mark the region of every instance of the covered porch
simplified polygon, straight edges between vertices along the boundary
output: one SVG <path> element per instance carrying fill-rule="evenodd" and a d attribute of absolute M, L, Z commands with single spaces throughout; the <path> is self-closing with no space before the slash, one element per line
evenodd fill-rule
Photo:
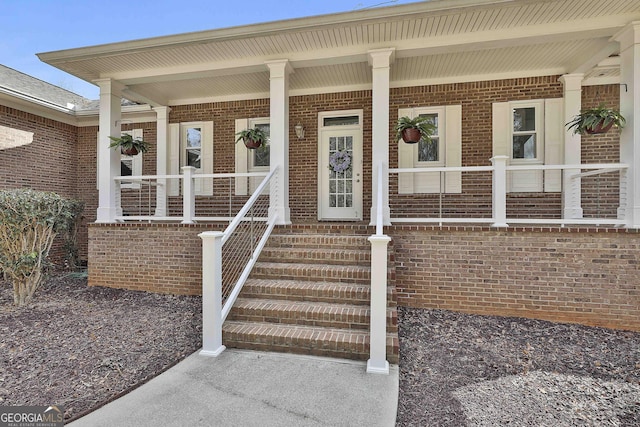
<path fill-rule="evenodd" d="M 39 56 L 46 62 L 101 86 L 99 125 L 86 131 L 86 142 L 97 146 L 95 223 L 89 226 L 89 268 L 94 284 L 109 284 L 122 274 L 135 274 L 141 284 L 166 283 L 165 292 L 181 288 L 195 294 L 204 274 L 203 304 L 213 313 L 206 324 L 204 352 L 214 355 L 222 351 L 222 321 L 232 309 L 220 300 L 234 301 L 240 290 L 223 289 L 222 244 L 232 237 L 222 231 L 243 223 L 242 234 L 252 242 L 236 266 L 251 268 L 272 229 L 312 231 L 317 239 L 355 229 L 373 244 L 369 270 L 352 276 L 356 288 L 369 279 L 371 308 L 372 371 L 385 371 L 385 325 L 394 323 L 387 287 L 398 286 L 397 304 L 555 316 L 602 324 L 633 329 L 639 308 L 637 290 L 627 282 L 633 274 L 635 232 L 640 226 L 640 102 L 640 11 L 634 1 L 571 0 L 555 2 L 436 1 L 47 53 Z M 602 102 L 619 108 L 628 121 L 624 129 L 599 137 L 575 136 L 564 127 L 581 109 Z M 419 147 L 397 142 L 393 128 L 398 116 L 432 115 L 438 123 L 435 155 L 423 159 Z M 153 146 L 141 159 L 130 159 L 109 148 L 109 137 L 125 132 L 139 135 Z M 257 162 L 256 153 L 235 142 L 238 131 L 255 125 L 269 128 L 268 156 Z M 522 112 L 534 117 L 530 136 L 536 143 L 529 156 L 515 156 L 515 117 Z M 580 245 L 587 241 L 599 249 L 604 243 L 625 250 L 598 259 L 588 249 L 576 254 L 571 244 L 550 255 L 543 246 L 564 241 Z M 567 292 L 566 275 L 559 279 L 545 270 L 555 255 L 564 260 L 553 268 L 567 271 L 576 286 L 588 283 L 583 292 Z M 585 277 L 570 269 L 573 260 L 609 265 L 604 274 Z M 121 106 L 122 97 L 150 106 L 144 118 L 129 114 Z M 524 247 L 537 253 L 531 265 L 532 275 L 512 276 L 526 256 Z M 330 162 L 337 151 L 349 154 L 349 168 L 339 171 Z M 134 244 L 136 254 L 132 266 L 118 265 L 118 257 Z M 483 256 L 482 239 L 494 242 L 492 259 Z M 449 239 L 457 244 L 440 255 L 437 243 Z M 605 303 L 602 292 L 613 287 L 616 298 Z M 533 278 L 551 283 L 529 291 Z M 462 266 L 472 277 L 449 274 Z M 385 261 L 394 259 L 395 273 L 390 274 Z M 250 274 L 238 270 L 238 283 Z M 330 247 L 323 256 L 337 258 Z M 386 248 L 391 240 L 398 253 Z"/>

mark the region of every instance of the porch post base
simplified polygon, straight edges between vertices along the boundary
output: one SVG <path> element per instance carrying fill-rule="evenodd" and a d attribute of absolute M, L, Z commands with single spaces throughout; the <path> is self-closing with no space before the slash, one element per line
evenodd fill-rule
<path fill-rule="evenodd" d="M 116 223 L 115 218 L 117 215 L 117 209 L 114 207 L 98 207 L 97 210 L 97 214 L 96 223 Z"/>
<path fill-rule="evenodd" d="M 381 363 L 380 361 L 375 361 L 372 359 L 367 360 L 367 368 L 366 373 L 380 374 L 389 375 L 389 364 L 386 360 Z"/>
<path fill-rule="evenodd" d="M 273 215 L 276 215 L 277 217 L 275 224 L 278 225 L 291 225 L 292 223 L 290 219 L 290 207 L 276 207 L 269 209 L 269 218 L 273 218 Z"/>
<path fill-rule="evenodd" d="M 214 350 L 204 350 L 204 349 L 199 352 L 199 355 L 209 357 L 218 357 L 226 348 L 226 346 L 222 345 L 221 346 Z"/>
<path fill-rule="evenodd" d="M 563 214 L 563 218 L 566 219 L 578 219 L 583 218 L 583 209 L 581 208 L 573 207 L 571 208 L 565 208 Z"/>

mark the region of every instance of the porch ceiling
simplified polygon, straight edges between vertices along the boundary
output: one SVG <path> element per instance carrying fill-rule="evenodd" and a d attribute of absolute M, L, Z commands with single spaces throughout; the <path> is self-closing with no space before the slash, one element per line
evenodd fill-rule
<path fill-rule="evenodd" d="M 391 71 L 392 87 L 513 77 L 584 72 L 591 81 L 613 82 L 618 78 L 617 63 L 607 58 L 618 53 L 618 44 L 609 40 L 627 24 L 640 18 L 640 0 L 435 0 L 397 6 L 141 40 L 39 54 L 43 61 L 88 81 L 106 78 L 118 80 L 129 88 L 125 94 L 132 99 L 164 105 L 261 96 L 269 96 L 269 75 L 264 61 L 287 58 L 295 69 L 291 77 L 291 95 L 298 94 L 368 88 L 371 82 L 371 72 L 367 62 L 367 50 L 383 48 L 396 48 L 396 58 Z"/>

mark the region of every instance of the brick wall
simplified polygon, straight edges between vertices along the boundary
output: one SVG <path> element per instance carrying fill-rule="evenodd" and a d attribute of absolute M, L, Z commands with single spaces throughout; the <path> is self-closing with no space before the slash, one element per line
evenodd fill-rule
<path fill-rule="evenodd" d="M 0 104 L 0 125 L 24 131 L 33 132 L 33 142 L 27 145 L 4 150 L 0 150 L 0 189 L 30 188 L 36 190 L 54 192 L 66 198 L 77 198 L 76 184 L 77 180 L 77 134 L 74 126 L 63 123 L 4 106 Z M 64 257 L 61 239 L 56 239 L 50 255 L 53 261 L 58 265 Z"/>
<path fill-rule="evenodd" d="M 628 329 L 640 330 L 640 290 L 638 286 L 638 271 L 640 242 L 638 232 L 618 229 L 518 228 L 501 231 L 483 227 L 394 226 L 386 232 L 393 238 L 396 255 L 396 281 L 399 305 L 426 308 L 436 308 L 482 314 L 510 315 Z"/>
<path fill-rule="evenodd" d="M 90 224 L 88 228 L 89 234 L 89 260 L 88 264 L 89 286 L 100 286 L 174 294 L 201 295 L 202 281 L 201 273 L 202 253 L 202 241 L 197 235 L 205 231 L 224 230 L 224 225 L 140 224 Z"/>

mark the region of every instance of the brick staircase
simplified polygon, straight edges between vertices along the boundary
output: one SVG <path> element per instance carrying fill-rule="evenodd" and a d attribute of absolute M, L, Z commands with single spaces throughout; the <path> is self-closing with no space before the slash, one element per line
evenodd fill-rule
<path fill-rule="evenodd" d="M 284 352 L 363 360 L 369 359 L 370 244 L 366 238 L 372 234 L 372 229 L 366 226 L 298 225 L 275 229 L 223 326 L 223 342 L 227 347 Z M 392 247 L 390 243 L 387 324 L 387 361 L 398 364 L 398 344 L 396 298 L 393 281 L 395 275 Z"/>

